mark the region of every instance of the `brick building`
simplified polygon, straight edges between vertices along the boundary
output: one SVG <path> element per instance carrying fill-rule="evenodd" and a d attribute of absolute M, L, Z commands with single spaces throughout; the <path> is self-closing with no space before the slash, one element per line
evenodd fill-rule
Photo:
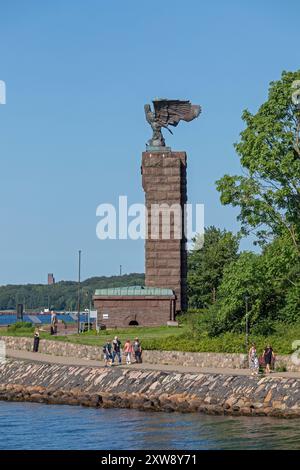
<path fill-rule="evenodd" d="M 171 289 L 154 288 L 148 287 L 135 286 L 133 287 L 125 287 L 101 289 L 96 290 L 94 297 L 94 305 L 97 310 L 97 321 L 98 325 L 104 325 L 108 328 L 121 327 L 126 327 L 135 325 L 144 326 L 155 326 L 165 324 L 169 321 L 173 321 L 175 313 L 175 295 Z"/>
<path fill-rule="evenodd" d="M 52 285 L 55 284 L 55 279 L 53 273 L 48 273 L 48 285 Z"/>

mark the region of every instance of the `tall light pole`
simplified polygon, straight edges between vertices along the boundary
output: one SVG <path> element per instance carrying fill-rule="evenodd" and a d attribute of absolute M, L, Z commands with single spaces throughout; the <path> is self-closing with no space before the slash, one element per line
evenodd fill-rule
<path fill-rule="evenodd" d="M 248 308 L 248 304 L 249 298 L 246 294 L 245 299 L 245 308 L 246 312 L 245 319 L 246 339 L 246 351 L 248 351 L 249 347 L 249 329 Z"/>
<path fill-rule="evenodd" d="M 80 293 L 81 281 L 81 250 L 79 250 L 78 255 L 79 255 L 78 258 L 78 314 L 77 321 L 78 335 L 80 332 L 80 297 L 81 291 Z"/>

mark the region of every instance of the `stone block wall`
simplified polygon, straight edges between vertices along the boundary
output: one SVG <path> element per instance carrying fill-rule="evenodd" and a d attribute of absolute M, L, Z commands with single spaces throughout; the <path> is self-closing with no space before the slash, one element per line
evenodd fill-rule
<path fill-rule="evenodd" d="M 199 352 L 164 351 L 156 350 L 143 350 L 143 362 L 150 364 L 158 364 L 177 365 L 189 367 L 242 369 L 248 367 L 247 356 L 242 354 Z M 99 346 L 92 346 L 75 344 L 61 341 L 49 340 L 42 339 L 40 342 L 39 352 L 46 354 L 61 356 L 82 358 L 94 360 L 98 360 L 102 358 L 102 341 L 99 339 Z M 33 338 L 0 336 L 0 340 L 5 342 L 7 349 L 32 351 L 33 343 Z M 300 364 L 295 363 L 290 355 L 276 355 L 276 366 L 285 367 L 288 372 L 300 372 Z"/>
<path fill-rule="evenodd" d="M 47 354 L 57 356 L 81 358 L 91 360 L 100 360 L 103 358 L 102 347 L 102 343 L 99 339 L 99 346 L 78 345 L 78 344 L 54 340 L 48 340 L 40 339 L 39 352 L 43 354 Z M 33 349 L 33 338 L 24 337 L 0 336 L 0 341 L 4 341 L 6 345 L 6 349 L 29 351 L 30 353 Z"/>

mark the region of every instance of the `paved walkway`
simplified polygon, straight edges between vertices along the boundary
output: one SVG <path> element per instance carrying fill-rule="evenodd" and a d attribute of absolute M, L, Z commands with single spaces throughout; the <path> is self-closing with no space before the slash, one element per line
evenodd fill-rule
<path fill-rule="evenodd" d="M 7 349 L 6 354 L 8 358 L 12 358 L 31 361 L 56 364 L 79 366 L 99 367 L 100 368 L 104 367 L 104 362 L 74 357 L 56 356 L 46 354 L 29 352 L 28 351 Z M 142 363 L 143 364 L 132 364 L 130 365 L 122 364 L 122 366 L 112 366 L 115 367 L 148 370 L 155 370 L 170 371 L 184 373 L 196 373 L 217 374 L 241 376 L 250 375 L 250 371 L 247 369 L 212 368 L 189 367 L 176 365 L 168 365 L 160 364 L 162 365 Z M 300 378 L 300 372 L 279 372 L 277 373 L 272 373 L 272 376 L 277 377 L 296 378 Z"/>

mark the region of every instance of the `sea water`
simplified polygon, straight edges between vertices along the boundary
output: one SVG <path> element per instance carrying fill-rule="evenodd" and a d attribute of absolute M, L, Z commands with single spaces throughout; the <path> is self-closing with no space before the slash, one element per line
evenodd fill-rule
<path fill-rule="evenodd" d="M 73 449 L 124 450 L 153 449 L 157 450 L 170 449 L 220 449 L 300 449 L 300 423 L 298 419 L 292 420 L 258 417 L 244 417 L 212 416 L 196 413 L 188 414 L 138 411 L 122 409 L 98 409 L 75 406 L 53 405 L 26 403 L 0 402 L 0 449 Z"/>

